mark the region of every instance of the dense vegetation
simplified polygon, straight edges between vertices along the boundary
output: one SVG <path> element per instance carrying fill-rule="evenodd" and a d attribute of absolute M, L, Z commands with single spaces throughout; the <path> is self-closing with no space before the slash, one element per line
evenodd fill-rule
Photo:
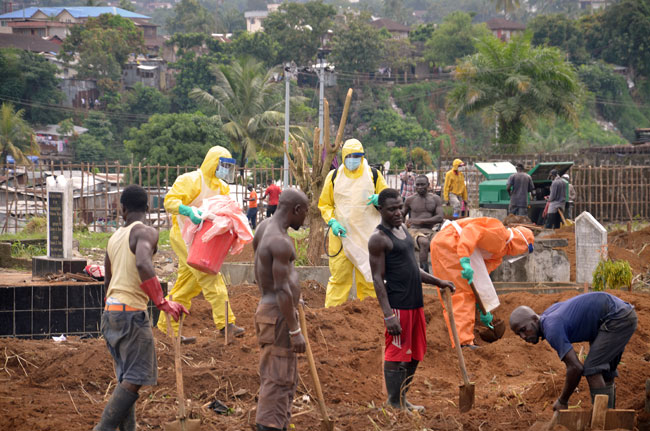
<path fill-rule="evenodd" d="M 282 66 L 285 62 L 294 61 L 303 78 L 308 77 L 324 35 L 332 29 L 328 61 L 336 65 L 337 85 L 326 89 L 332 120 L 338 122 L 347 88 L 355 89 L 347 135 L 361 139 L 372 162 L 390 161 L 400 166 L 410 159 L 423 166 L 435 165 L 440 149 L 462 153 L 564 151 L 590 146 L 617 145 L 633 140 L 635 127 L 650 127 L 650 29 L 650 0 L 623 0 L 595 13 L 576 10 L 571 0 L 528 0 L 526 9 L 508 1 L 460 0 L 363 0 L 354 5 L 361 14 L 344 14 L 338 2 L 285 3 L 265 20 L 265 32 L 247 34 L 241 10 L 266 9 L 265 1 L 225 0 L 182 0 L 174 9 L 154 14 L 154 18 L 171 37 L 167 44 L 176 48 L 176 61 L 168 66 L 175 71 L 175 86 L 164 93 L 141 85 L 122 90 L 118 82 L 129 53 L 142 51 L 142 35 L 131 21 L 104 15 L 75 28 L 63 46 L 62 59 L 70 59 L 70 51 L 79 52 L 79 76 L 97 79 L 102 92 L 100 112 L 82 113 L 50 108 L 62 99 L 56 87 L 56 68 L 39 56 L 1 48 L 0 54 L 0 99 L 14 103 L 31 125 L 67 121 L 90 129 L 80 137 L 71 136 L 79 161 L 145 160 L 155 163 L 196 163 L 195 155 L 216 142 L 226 143 L 243 163 L 264 165 L 281 164 L 284 117 L 284 89 Z M 313 86 L 298 86 L 291 82 L 291 121 L 293 138 L 311 140 L 310 132 L 317 123 L 318 92 Z M 502 15 L 505 8 L 509 18 L 527 23 L 527 33 L 507 44 L 495 39 L 482 21 Z M 386 31 L 369 25 L 371 12 L 413 26 L 409 39 L 395 39 Z M 218 42 L 209 35 L 214 32 L 234 32 L 229 43 Z M 429 73 L 412 74 L 415 67 L 425 65 Z M 453 79 L 443 72 L 456 69 Z M 180 151 L 190 146 L 196 151 Z"/>

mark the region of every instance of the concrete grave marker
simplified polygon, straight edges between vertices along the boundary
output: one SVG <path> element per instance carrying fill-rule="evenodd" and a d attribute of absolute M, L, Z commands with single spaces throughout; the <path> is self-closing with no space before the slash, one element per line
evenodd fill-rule
<path fill-rule="evenodd" d="M 576 259 L 576 283 L 582 283 L 586 282 L 591 284 L 593 279 L 593 273 L 601 259 L 607 259 L 607 231 L 590 213 L 585 211 L 578 216 L 575 220 L 575 237 Z"/>
<path fill-rule="evenodd" d="M 53 176 L 47 178 L 48 211 L 47 222 L 47 234 L 48 257 L 61 258 L 68 259 L 72 257 L 73 208 L 72 183 L 68 181 L 63 175 L 59 175 L 55 180 Z"/>

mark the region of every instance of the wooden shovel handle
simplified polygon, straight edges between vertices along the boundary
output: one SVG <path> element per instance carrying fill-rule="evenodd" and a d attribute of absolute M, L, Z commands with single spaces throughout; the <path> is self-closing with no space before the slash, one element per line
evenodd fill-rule
<path fill-rule="evenodd" d="M 182 419 L 186 418 L 185 405 L 184 388 L 182 370 L 181 351 L 180 353 L 181 345 L 181 334 L 184 316 L 181 312 L 179 319 L 179 327 L 177 336 L 173 338 L 175 367 L 176 383 L 178 395 L 179 408 L 178 409 L 179 418 Z M 168 335 L 173 336 L 171 325 L 171 316 L 169 313 L 165 313 L 167 318 L 167 329 Z"/>
<path fill-rule="evenodd" d="M 454 340 L 455 348 L 458 356 L 459 364 L 461 371 L 463 379 L 465 386 L 470 384 L 466 369 L 464 358 L 462 351 L 456 326 L 453 311 L 452 303 L 447 289 L 440 289 L 443 298 L 445 302 L 445 306 L 449 320 L 450 326 Z"/>
<path fill-rule="evenodd" d="M 315 389 L 317 394 L 319 410 L 324 421 L 328 423 L 330 422 L 329 415 L 328 417 L 321 386 L 317 371 L 313 354 L 310 346 L 309 337 L 308 339 L 306 320 L 303 305 L 299 302 L 298 307 L 301 331 L 305 340 L 307 357 L 310 369 L 310 372 Z"/>
<path fill-rule="evenodd" d="M 476 300 L 476 302 L 480 310 L 483 314 L 487 314 L 486 309 L 478 292 L 473 282 L 469 283 L 470 287 L 472 290 Z"/>

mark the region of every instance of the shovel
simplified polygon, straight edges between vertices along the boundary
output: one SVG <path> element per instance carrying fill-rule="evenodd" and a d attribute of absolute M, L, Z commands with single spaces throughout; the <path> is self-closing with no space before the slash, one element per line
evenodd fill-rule
<path fill-rule="evenodd" d="M 180 350 L 181 346 L 181 333 L 183 322 L 183 313 L 181 313 L 179 323 L 178 335 L 174 339 L 175 372 L 179 406 L 178 411 L 178 419 L 172 422 L 166 423 L 164 427 L 164 431 L 200 431 L 200 419 L 190 419 L 186 418 L 184 390 L 183 382 L 182 369 L 181 354 Z M 174 336 L 171 328 L 171 318 L 170 314 L 166 313 L 167 319 L 167 330 L 169 335 Z M 170 300 L 172 299 L 170 295 Z"/>
<path fill-rule="evenodd" d="M 558 211 L 560 215 L 563 225 L 568 227 L 569 226 L 573 226 L 574 224 L 574 222 L 570 220 L 566 220 L 565 218 L 562 210 L 558 208 Z"/>
<path fill-rule="evenodd" d="M 462 373 L 463 381 L 463 385 L 459 386 L 459 410 L 464 413 L 472 409 L 474 403 L 475 393 L 475 388 L 474 384 L 469 382 L 464 359 L 455 322 L 451 300 L 447 289 L 440 289 L 442 297 L 444 298 L 446 311 L 448 315 L 450 326 L 453 336 L 455 348 L 458 356 L 459 364 Z"/>
<path fill-rule="evenodd" d="M 484 341 L 489 342 L 494 342 L 502 338 L 505 332 L 505 322 L 501 320 L 497 319 L 493 323 L 493 328 L 486 327 L 486 328 L 479 331 L 479 335 Z M 469 283 L 472 290 L 476 299 L 478 307 L 483 314 L 487 314 L 486 309 L 481 299 L 473 282 Z"/>
<path fill-rule="evenodd" d="M 321 431 L 334 431 L 334 422 L 331 421 L 328 415 L 324 401 L 324 398 L 318 375 L 314 358 L 310 345 L 308 337 L 305 314 L 302 303 L 299 303 L 298 306 L 300 325 L 306 346 L 306 352 L 309 364 L 311 377 L 315 388 L 318 399 L 318 405 L 322 420 L 321 421 Z"/>

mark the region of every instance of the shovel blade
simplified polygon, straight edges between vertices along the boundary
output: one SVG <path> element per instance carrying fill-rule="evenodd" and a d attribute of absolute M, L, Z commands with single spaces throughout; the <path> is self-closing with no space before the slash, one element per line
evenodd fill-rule
<path fill-rule="evenodd" d="M 164 429 L 166 431 L 200 431 L 200 419 L 184 419 L 182 420 L 178 420 L 165 424 Z"/>
<path fill-rule="evenodd" d="M 474 384 L 470 384 L 464 385 L 459 386 L 459 408 L 460 412 L 466 412 L 472 409 L 474 404 L 475 392 L 475 388 Z"/>
<path fill-rule="evenodd" d="M 494 329 L 484 328 L 479 331 L 479 335 L 481 339 L 487 342 L 491 343 L 496 341 L 503 337 L 506 328 L 504 320 L 494 320 L 493 325 Z"/>

